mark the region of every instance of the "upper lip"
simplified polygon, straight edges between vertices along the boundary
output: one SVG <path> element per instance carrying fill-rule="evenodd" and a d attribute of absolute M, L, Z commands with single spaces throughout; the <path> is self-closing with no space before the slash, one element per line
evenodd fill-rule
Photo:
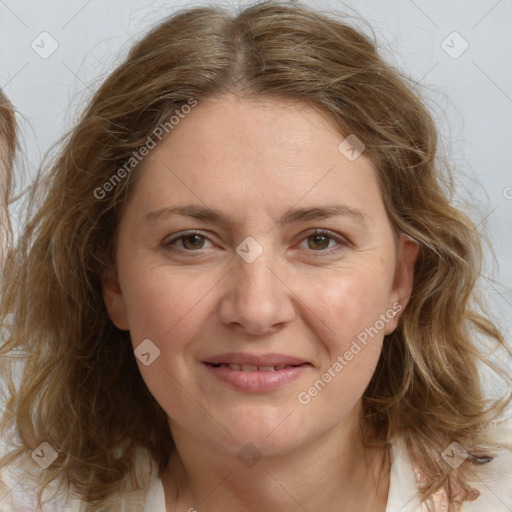
<path fill-rule="evenodd" d="M 263 366 L 301 365 L 309 362 L 297 357 L 282 354 L 272 353 L 259 355 L 244 353 L 227 353 L 209 357 L 203 361 L 204 363 L 215 364 L 230 364 Z"/>

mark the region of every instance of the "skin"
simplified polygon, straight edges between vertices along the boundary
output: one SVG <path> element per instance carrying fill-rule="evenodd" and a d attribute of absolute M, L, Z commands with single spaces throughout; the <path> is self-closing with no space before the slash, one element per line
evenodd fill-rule
<path fill-rule="evenodd" d="M 337 148 L 344 137 L 317 111 L 307 105 L 283 99 L 249 100 L 228 94 L 200 102 L 146 158 L 135 191 L 120 220 L 115 269 L 104 275 L 104 299 L 111 318 L 119 329 L 129 330 L 134 348 L 147 338 L 159 348 L 161 354 L 148 367 L 137 360 L 143 379 L 168 416 L 170 431 L 177 447 L 162 478 L 168 511 L 297 511 L 385 510 L 389 483 L 389 461 L 385 450 L 364 448 L 358 428 L 362 396 L 376 368 L 385 335 L 396 329 L 398 314 L 305 406 L 296 397 L 319 379 L 365 328 L 375 325 L 381 313 L 406 307 L 411 293 L 418 247 L 406 237 L 395 238 L 386 214 L 373 165 L 364 153 L 351 163 Z M 270 392 L 251 393 L 233 389 L 212 375 L 202 362 L 207 357 L 228 352 L 263 354 L 273 352 L 296 356 L 310 363 L 298 379 Z M 282 225 L 277 221 L 292 208 L 322 207 L 328 204 L 342 204 L 365 212 L 366 224 L 348 216 L 317 218 Z M 191 204 L 220 210 L 230 221 L 230 225 L 173 214 L 146 223 L 146 214 L 161 208 Z M 247 236 L 252 236 L 264 252 L 248 264 L 235 250 Z M 254 465 L 247 468 L 236 455 L 250 441 L 263 457 Z M 186 230 L 200 230 L 206 238 L 175 239 Z M 314 229 L 328 230 L 327 237 L 314 238 Z"/>

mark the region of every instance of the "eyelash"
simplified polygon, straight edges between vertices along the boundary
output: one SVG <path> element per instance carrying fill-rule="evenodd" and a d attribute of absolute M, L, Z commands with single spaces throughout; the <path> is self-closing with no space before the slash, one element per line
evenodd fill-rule
<path fill-rule="evenodd" d="M 314 231 L 306 234 L 301 240 L 301 242 L 308 239 L 309 237 L 318 236 L 325 236 L 328 238 L 337 242 L 338 246 L 334 248 L 329 248 L 321 250 L 316 250 L 311 249 L 311 252 L 317 253 L 330 254 L 350 245 L 348 241 L 342 237 L 330 231 L 321 229 L 314 229 Z M 183 253 L 200 253 L 202 249 L 194 250 L 190 250 L 174 247 L 172 246 L 179 240 L 181 240 L 187 237 L 196 236 L 207 239 L 209 238 L 204 232 L 193 230 L 179 235 L 180 236 L 175 237 L 168 241 L 164 241 L 163 245 L 165 249 L 168 249 Z"/>

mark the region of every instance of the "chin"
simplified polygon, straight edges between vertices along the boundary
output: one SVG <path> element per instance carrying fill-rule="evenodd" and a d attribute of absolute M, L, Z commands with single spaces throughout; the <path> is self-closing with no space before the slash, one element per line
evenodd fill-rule
<path fill-rule="evenodd" d="M 262 411 L 260 415 L 256 414 L 253 407 L 250 416 L 244 418 L 240 416 L 236 418 L 230 417 L 224 424 L 230 425 L 227 429 L 231 435 L 226 438 L 236 453 L 242 447 L 250 443 L 255 446 L 266 456 L 285 454 L 305 441 L 306 437 L 310 437 L 308 429 L 303 423 L 299 424 L 294 417 L 295 413 L 282 408 L 278 413 L 271 411 L 266 413 Z"/>

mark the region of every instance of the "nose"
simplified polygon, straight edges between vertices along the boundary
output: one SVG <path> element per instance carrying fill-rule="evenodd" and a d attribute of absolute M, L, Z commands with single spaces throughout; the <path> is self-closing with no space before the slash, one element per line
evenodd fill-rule
<path fill-rule="evenodd" d="M 287 285 L 283 271 L 279 272 L 276 265 L 270 259 L 267 250 L 254 261 L 249 264 L 237 255 L 234 259 L 233 267 L 226 277 L 228 285 L 220 306 L 220 318 L 224 324 L 242 333 L 259 336 L 274 333 L 292 320 L 295 314 L 291 288 Z"/>

